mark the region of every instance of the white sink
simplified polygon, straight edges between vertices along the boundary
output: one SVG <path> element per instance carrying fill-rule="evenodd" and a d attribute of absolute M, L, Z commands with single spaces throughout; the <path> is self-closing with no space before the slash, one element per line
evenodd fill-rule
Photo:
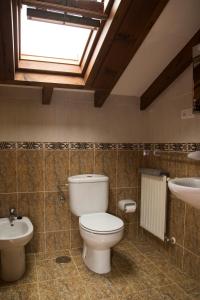
<path fill-rule="evenodd" d="M 178 198 L 184 201 L 189 204 L 198 209 L 200 209 L 200 177 L 193 177 L 189 178 L 178 178 L 170 179 L 168 182 L 168 186 L 171 192 Z"/>
<path fill-rule="evenodd" d="M 19 279 L 23 274 L 25 270 L 25 252 L 24 247 L 31 239 L 33 235 L 33 226 L 31 222 L 28 217 L 24 217 L 18 220 L 16 217 L 12 224 L 12 226 L 8 218 L 0 218 L 0 240 L 1 262 L 1 278 L 6 281 L 14 281 Z"/>

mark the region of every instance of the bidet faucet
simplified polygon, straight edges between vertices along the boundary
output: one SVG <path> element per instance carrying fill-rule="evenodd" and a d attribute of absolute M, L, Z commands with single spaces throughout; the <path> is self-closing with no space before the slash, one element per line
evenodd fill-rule
<path fill-rule="evenodd" d="M 10 210 L 9 208 L 9 217 L 10 225 L 13 226 L 14 225 L 15 215 L 15 208 L 11 208 Z"/>

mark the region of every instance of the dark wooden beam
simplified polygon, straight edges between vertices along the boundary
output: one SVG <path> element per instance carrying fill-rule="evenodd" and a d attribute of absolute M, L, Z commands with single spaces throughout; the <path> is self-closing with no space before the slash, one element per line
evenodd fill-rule
<path fill-rule="evenodd" d="M 96 92 L 95 90 L 94 97 L 94 106 L 97 107 L 101 107 L 105 101 L 108 97 L 110 93 L 110 90 L 97 90 Z"/>
<path fill-rule="evenodd" d="M 94 1 L 79 0 L 41 0 L 43 1 L 37 0 L 22 0 L 22 4 L 26 4 L 27 5 L 32 6 L 43 9 L 49 9 L 54 11 L 58 11 L 73 14 L 80 15 L 86 17 L 100 19 L 106 19 L 107 16 L 104 13 L 104 7 L 103 3 Z"/>
<path fill-rule="evenodd" d="M 51 102 L 53 91 L 53 87 L 49 86 L 44 86 L 42 90 L 42 104 L 47 105 L 49 105 Z"/>
<path fill-rule="evenodd" d="M 111 91 L 137 51 L 163 10 L 169 0 L 153 0 L 149 1 L 143 0 L 135 0 L 133 1 L 121 1 L 117 10 L 114 16 L 112 24 L 103 43 L 102 47 L 103 51 L 100 50 L 91 68 L 90 66 L 90 71 L 87 75 L 86 85 L 95 90 L 106 91 Z M 102 101 L 96 101 L 95 106 L 97 106 L 100 102 L 102 106 L 106 99 L 106 98 Z"/>
<path fill-rule="evenodd" d="M 27 8 L 27 15 L 29 19 L 44 21 L 54 21 L 59 22 L 63 24 L 68 23 L 72 25 L 78 25 L 79 27 L 96 28 L 100 27 L 100 22 L 101 21 L 86 17 L 81 17 L 70 15 L 69 15 L 62 13 L 58 13 L 54 12 L 46 11 L 39 9 Z"/>
<path fill-rule="evenodd" d="M 168 65 L 164 70 L 143 94 L 141 97 L 141 101 L 140 106 L 141 110 L 145 110 L 171 83 L 192 63 L 192 47 L 193 47 L 200 42 L 200 30 L 198 30 L 198 31 L 192 38 L 185 46 Z"/>
<path fill-rule="evenodd" d="M 0 3 L 0 80 L 12 80 L 14 79 L 15 69 L 15 59 L 14 40 L 13 19 L 13 12 L 12 1 L 10 0 L 1 0 Z"/>

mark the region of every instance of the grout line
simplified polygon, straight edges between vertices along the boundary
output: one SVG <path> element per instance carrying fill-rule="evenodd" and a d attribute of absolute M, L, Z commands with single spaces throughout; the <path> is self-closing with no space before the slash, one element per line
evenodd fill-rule
<path fill-rule="evenodd" d="M 166 276 L 168 280 L 172 282 L 173 283 L 171 284 L 165 285 L 157 287 L 152 288 L 156 290 L 160 288 L 167 287 L 168 285 L 168 287 L 173 284 L 175 285 L 185 293 L 183 294 L 186 294 L 191 300 L 194 298 L 188 294 L 180 285 L 173 280 L 173 282 L 172 280 L 169 275 L 168 275 L 158 266 L 157 265 L 154 261 L 151 260 L 149 256 L 145 255 L 136 245 L 134 245 L 141 255 L 144 257 L 155 266 L 157 270 L 163 274 L 164 274 L 165 278 Z M 176 267 L 172 265 L 173 267 L 179 271 L 180 270 Z M 167 259 L 167 263 L 170 265 L 171 264 Z M 131 260 L 131 257 L 130 258 Z M 123 277 L 123 274 L 122 275 Z"/>
<path fill-rule="evenodd" d="M 16 152 L 15 155 L 15 160 L 16 176 L 16 193 L 17 207 L 16 206 L 17 213 L 18 215 L 19 207 L 19 198 L 18 189 L 19 191 L 18 182 L 18 156 L 17 147 L 15 151 Z"/>
<path fill-rule="evenodd" d="M 92 300 L 89 294 L 88 293 L 86 288 L 85 287 L 85 281 L 82 277 L 77 265 L 75 259 L 74 261 L 74 257 L 71 253 L 71 250 L 69 250 L 71 258 L 75 266 L 80 278 L 83 282 L 82 283 L 83 286 L 87 296 L 88 296 L 88 298 Z"/>
<path fill-rule="evenodd" d="M 183 253 L 181 265 L 182 270 L 184 270 L 184 263 L 185 249 L 185 239 L 186 225 L 186 220 L 187 206 L 185 202 L 184 204 L 185 207 L 184 212 L 184 219 L 183 234 Z"/>
<path fill-rule="evenodd" d="M 172 281 L 170 277 L 170 276 L 165 273 L 164 272 L 159 266 L 157 266 L 155 262 L 151 260 L 149 256 L 143 254 L 139 248 L 137 248 L 137 245 L 136 247 L 143 256 L 145 257 L 154 264 L 159 271 L 165 275 L 163 276 L 165 276 L 171 281 Z M 194 298 L 188 294 L 180 285 L 173 280 L 172 284 L 173 283 L 174 284 L 180 289 L 187 295 L 188 295 L 191 300 Z M 171 262 L 167 259 L 166 259 L 168 264 L 171 265 L 173 266 L 171 267 L 173 267 L 184 275 L 186 275 L 188 277 L 190 277 L 185 274 L 177 267 L 170 263 Z"/>
<path fill-rule="evenodd" d="M 43 204 L 44 214 L 43 218 L 44 224 L 44 251 L 46 252 L 47 247 L 46 236 L 46 195 L 45 191 L 46 187 L 46 170 L 45 166 L 46 168 L 45 161 L 46 163 L 45 158 L 45 147 L 43 147 L 43 190 L 44 188 L 43 195 Z"/>

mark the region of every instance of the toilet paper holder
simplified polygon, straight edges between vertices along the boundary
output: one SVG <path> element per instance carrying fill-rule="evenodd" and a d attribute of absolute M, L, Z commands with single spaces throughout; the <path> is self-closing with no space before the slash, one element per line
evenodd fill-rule
<path fill-rule="evenodd" d="M 132 213 L 136 211 L 136 202 L 134 200 L 130 199 L 123 199 L 125 200 L 120 200 L 118 203 L 118 205 L 119 209 L 125 213 Z"/>

